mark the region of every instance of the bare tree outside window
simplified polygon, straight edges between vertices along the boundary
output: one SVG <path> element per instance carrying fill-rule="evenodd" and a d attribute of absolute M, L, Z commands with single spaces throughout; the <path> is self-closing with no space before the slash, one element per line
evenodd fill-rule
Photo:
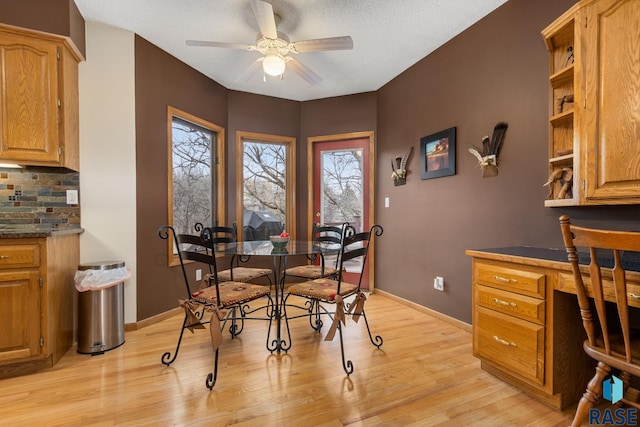
<path fill-rule="evenodd" d="M 193 233 L 194 224 L 199 222 L 206 225 L 212 224 L 212 214 L 213 210 L 212 201 L 213 176 L 212 171 L 212 155 L 215 136 L 214 132 L 181 119 L 174 116 L 172 123 L 172 141 L 173 199 L 173 225 L 178 233 Z"/>
<path fill-rule="evenodd" d="M 236 149 L 238 154 L 237 165 L 237 180 L 242 192 L 237 198 L 237 223 L 242 225 L 240 232 L 242 240 L 268 240 L 270 235 L 279 234 L 285 230 L 294 235 L 295 231 L 295 138 L 289 137 L 243 132 L 238 131 L 236 135 Z"/>
<path fill-rule="evenodd" d="M 167 181 L 168 189 L 167 223 L 175 228 L 176 232 L 182 234 L 195 234 L 194 226 L 198 222 L 208 226 L 217 224 L 220 218 L 224 217 L 223 203 L 225 178 L 224 173 L 224 147 L 225 133 L 224 128 L 168 105 L 167 110 Z M 168 266 L 179 265 L 176 249 L 171 239 L 167 239 Z"/>
<path fill-rule="evenodd" d="M 362 153 L 358 150 L 338 150 L 334 151 L 323 151 L 321 157 L 321 166 L 323 171 L 322 188 L 323 197 L 321 198 L 323 205 L 321 210 L 323 214 L 322 222 L 331 225 L 337 225 L 345 222 L 354 223 L 354 218 L 360 218 L 363 210 L 363 199 L 362 190 L 363 184 Z"/>
<path fill-rule="evenodd" d="M 273 213 L 282 223 L 286 223 L 286 150 L 284 145 L 278 144 L 244 141 L 244 157 L 243 166 L 244 170 L 243 195 L 244 206 L 245 210 L 266 211 Z"/>

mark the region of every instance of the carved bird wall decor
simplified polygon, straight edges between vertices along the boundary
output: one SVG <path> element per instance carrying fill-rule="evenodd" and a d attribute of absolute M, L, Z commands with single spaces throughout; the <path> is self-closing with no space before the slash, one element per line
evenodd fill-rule
<path fill-rule="evenodd" d="M 482 169 L 483 177 L 494 176 L 498 175 L 498 159 L 503 143 L 506 130 L 508 126 L 505 122 L 500 122 L 495 127 L 491 139 L 487 136 L 482 137 L 482 148 L 470 144 L 468 151 L 478 159 L 479 165 Z"/>
<path fill-rule="evenodd" d="M 392 174 L 391 176 L 394 181 L 394 186 L 403 185 L 406 183 L 407 164 L 410 156 L 413 150 L 413 146 L 411 146 L 405 153 L 402 157 L 395 157 L 395 166 L 393 159 L 391 162 L 392 170 Z"/>

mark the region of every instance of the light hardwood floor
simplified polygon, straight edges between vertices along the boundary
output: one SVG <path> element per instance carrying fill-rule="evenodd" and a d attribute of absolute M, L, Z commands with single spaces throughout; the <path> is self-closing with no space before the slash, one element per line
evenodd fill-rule
<path fill-rule="evenodd" d="M 197 330 L 195 334 L 186 333 L 178 358 L 170 368 L 159 363 L 162 353 L 175 345 L 182 317 L 177 316 L 127 334 L 125 345 L 97 356 L 81 355 L 73 347 L 54 368 L 37 374 L 0 381 L 0 424 L 7 426 L 108 426 L 116 425 L 181 426 L 441 426 L 567 426 L 572 418 L 572 411 L 559 412 L 533 399 L 481 370 L 478 360 L 472 356 L 471 333 L 383 296 L 371 295 L 365 307 L 372 329 L 385 339 L 380 351 L 370 344 L 363 322 L 355 323 L 349 318 L 346 330 L 346 350 L 356 370 L 348 379 L 342 370 L 338 338 L 328 343 L 310 328 L 307 319 L 296 319 L 291 322 L 293 346 L 287 354 L 270 354 L 265 348 L 266 322 L 249 322 L 240 337 L 232 340 L 226 332 L 221 349 L 218 382 L 211 393 L 204 386 L 213 359 L 208 331 Z"/>

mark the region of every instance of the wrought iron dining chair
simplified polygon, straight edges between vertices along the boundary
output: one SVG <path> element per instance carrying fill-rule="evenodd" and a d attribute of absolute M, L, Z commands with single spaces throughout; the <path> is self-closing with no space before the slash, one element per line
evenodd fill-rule
<path fill-rule="evenodd" d="M 241 266 L 241 263 L 246 263 L 249 259 L 232 254 L 229 268 L 218 272 L 217 276 L 220 281 L 229 281 L 252 282 L 260 278 L 266 277 L 271 287 L 272 284 L 271 276 L 272 270 L 268 268 L 250 267 Z M 206 227 L 208 235 L 211 238 L 214 245 L 220 244 L 237 243 L 237 224 L 233 223 L 232 227 L 222 226 Z M 196 232 L 202 233 L 205 228 L 202 223 L 196 223 L 195 228 Z"/>
<path fill-rule="evenodd" d="M 186 291 L 185 300 L 179 300 L 180 306 L 184 309 L 185 315 L 174 353 L 168 351 L 162 355 L 161 362 L 167 366 L 171 365 L 177 357 L 185 329 L 189 329 L 192 333 L 194 329 L 204 329 L 208 323 L 215 355 L 213 372 L 208 374 L 206 381 L 207 388 L 212 389 L 217 379 L 219 348 L 222 341 L 222 330 L 227 321 L 232 322 L 229 331 L 233 338 L 241 333 L 244 326 L 244 321 L 248 319 L 246 308 L 247 303 L 264 297 L 268 299 L 267 308 L 271 305 L 270 289 L 266 286 L 253 284 L 245 282 L 225 281 L 220 281 L 217 276 L 217 269 L 215 248 L 205 228 L 200 236 L 184 234 L 177 234 L 172 226 L 166 225 L 159 228 L 158 232 L 162 240 L 172 238 L 175 246 L 180 263 Z M 190 283 L 186 265 L 188 261 L 201 263 L 210 266 L 212 273 L 205 276 L 198 290 Z M 210 321 L 205 319 L 205 313 L 211 313 Z M 272 317 L 268 316 L 260 319 L 270 321 Z"/>
<path fill-rule="evenodd" d="M 608 378 L 612 369 L 619 370 L 618 379 L 622 381 L 625 395 L 620 402 L 640 410 L 640 403 L 626 398 L 630 389 L 631 377 L 640 378 L 640 331 L 630 328 L 629 298 L 637 298 L 630 286 L 635 286 L 626 281 L 626 270 L 630 263 L 625 259 L 629 251 L 640 252 L 640 232 L 613 231 L 581 227 L 572 225 L 568 216 L 562 215 L 560 219 L 562 234 L 573 273 L 583 326 L 588 338 L 583 344 L 583 348 L 587 355 L 597 361 L 595 376 L 590 380 L 578 406 L 571 426 L 579 426 L 603 394 L 603 383 L 616 379 Z M 606 304 L 605 297 L 608 293 L 613 300 L 615 307 Z M 597 318 L 593 318 L 590 296 L 593 300 Z M 584 257 L 589 266 L 580 266 L 579 262 Z M 576 247 L 586 248 L 587 254 L 579 253 Z M 612 267 L 612 270 L 603 270 L 603 266 Z"/>
<path fill-rule="evenodd" d="M 353 362 L 345 358 L 344 343 L 342 329 L 346 324 L 346 316 L 350 315 L 354 321 L 358 322 L 361 317 L 364 319 L 370 342 L 379 349 L 383 343 L 382 337 L 378 335 L 374 337 L 371 332 L 364 308 L 366 297 L 361 288 L 363 274 L 367 265 L 368 252 L 373 243 L 374 237 L 382 235 L 383 231 L 382 227 L 374 224 L 367 232 L 356 233 L 354 227 L 346 225 L 339 257 L 338 275 L 336 279 L 326 278 L 320 278 L 300 283 L 294 283 L 288 289 L 287 299 L 293 295 L 304 298 L 309 302 L 310 307 L 306 314 L 298 316 L 290 316 L 289 320 L 297 317 L 310 316 L 313 320 L 312 327 L 319 332 L 323 324 L 321 316 L 328 315 L 332 320 L 332 324 L 325 337 L 325 341 L 333 340 L 337 331 L 339 337 L 343 369 L 348 376 L 354 371 Z M 349 283 L 343 280 L 347 264 L 354 264 L 358 265 L 358 277 L 356 283 Z M 345 302 L 345 298 L 355 297 L 350 303 Z M 332 312 L 328 308 L 332 306 L 336 309 Z"/>
<path fill-rule="evenodd" d="M 326 277 L 333 278 L 337 278 L 340 256 L 336 254 L 335 259 L 330 266 L 325 266 L 325 256 L 314 254 L 308 258 L 311 263 L 303 265 L 287 268 L 285 272 L 285 276 L 302 278 L 307 280 L 311 280 Z M 341 226 L 322 226 L 314 224 L 312 232 L 312 242 L 315 244 L 332 243 L 341 245 L 344 236 L 344 232 L 349 224 L 344 222 Z M 314 263 L 319 257 L 319 264 Z"/>

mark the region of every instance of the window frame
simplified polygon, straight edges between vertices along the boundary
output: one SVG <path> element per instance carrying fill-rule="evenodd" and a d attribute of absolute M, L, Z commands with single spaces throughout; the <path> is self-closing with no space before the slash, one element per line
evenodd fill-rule
<path fill-rule="evenodd" d="M 238 239 L 243 241 L 244 193 L 243 187 L 244 177 L 244 142 L 260 143 L 281 145 L 285 146 L 286 160 L 285 174 L 286 186 L 285 192 L 286 202 L 286 219 L 285 224 L 286 230 L 290 235 L 292 240 L 295 240 L 297 224 L 296 217 L 296 138 L 284 136 L 258 133 L 241 131 L 236 131 L 236 222 L 238 225 Z"/>
<path fill-rule="evenodd" d="M 174 226 L 173 185 L 173 121 L 174 117 L 211 131 L 214 135 L 213 143 L 214 145 L 214 152 L 212 152 L 212 167 L 211 176 L 214 181 L 211 186 L 211 191 L 216 193 L 211 197 L 212 203 L 215 199 L 215 209 L 211 209 L 213 225 L 218 224 L 225 215 L 225 208 L 224 204 L 226 183 L 225 182 L 225 130 L 223 127 L 171 106 L 167 106 L 167 188 L 168 192 L 167 207 L 167 224 Z M 174 243 L 172 239 L 168 239 L 167 244 L 168 266 L 175 266 L 180 265 L 178 254 L 174 254 Z"/>

